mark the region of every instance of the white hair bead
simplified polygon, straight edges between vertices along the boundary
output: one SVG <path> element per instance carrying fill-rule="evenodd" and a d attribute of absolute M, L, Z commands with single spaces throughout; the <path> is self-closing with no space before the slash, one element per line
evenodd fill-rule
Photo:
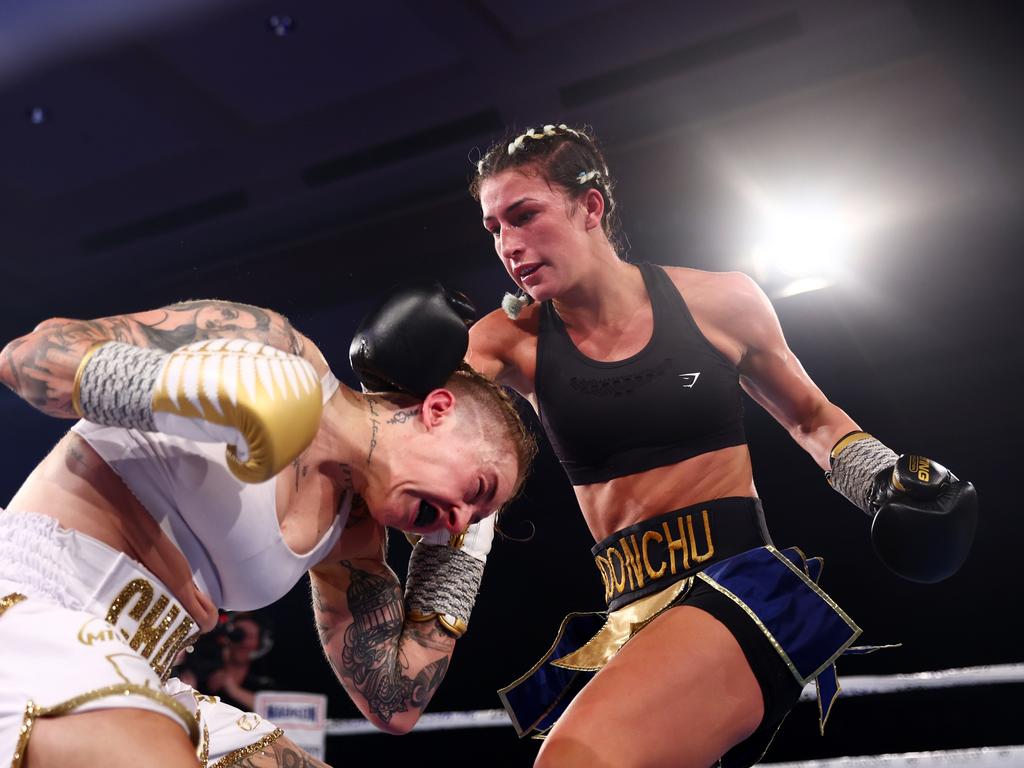
<path fill-rule="evenodd" d="M 517 137 L 507 145 L 507 152 L 510 156 L 522 149 L 526 139 L 531 139 L 538 140 L 557 135 L 561 132 L 568 133 L 579 138 L 584 137 L 581 133 L 563 124 L 554 125 L 550 123 L 535 131 L 533 128 L 527 128 L 525 132 Z"/>

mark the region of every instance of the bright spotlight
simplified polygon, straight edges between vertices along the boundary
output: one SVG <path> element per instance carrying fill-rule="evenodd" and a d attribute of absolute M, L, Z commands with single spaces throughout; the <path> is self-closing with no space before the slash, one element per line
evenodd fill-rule
<path fill-rule="evenodd" d="M 821 202 L 815 202 L 787 207 L 778 207 L 766 212 L 759 233 L 759 237 L 751 252 L 755 272 L 761 281 L 778 287 L 775 295 L 784 296 L 825 287 L 831 284 L 841 269 L 850 249 L 852 231 L 848 219 L 837 207 Z"/>

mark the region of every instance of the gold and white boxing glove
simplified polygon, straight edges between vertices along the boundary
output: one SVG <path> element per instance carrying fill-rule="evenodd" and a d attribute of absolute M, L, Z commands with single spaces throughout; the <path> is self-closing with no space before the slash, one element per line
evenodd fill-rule
<path fill-rule="evenodd" d="M 113 341 L 92 347 L 78 366 L 73 389 L 73 405 L 79 416 L 95 423 L 165 433 L 200 442 L 222 442 L 227 444 L 227 465 L 235 476 L 248 483 L 264 482 L 278 473 L 306 449 L 318 430 L 322 408 L 321 386 L 313 366 L 306 360 L 260 343 L 241 339 L 218 339 L 196 342 L 168 353 Z"/>

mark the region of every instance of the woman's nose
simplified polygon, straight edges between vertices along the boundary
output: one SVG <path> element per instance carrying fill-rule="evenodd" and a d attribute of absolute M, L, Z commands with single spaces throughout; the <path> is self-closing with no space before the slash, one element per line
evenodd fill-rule
<path fill-rule="evenodd" d="M 470 524 L 473 510 L 470 506 L 459 505 L 451 508 L 448 512 L 445 526 L 452 535 L 457 535 L 466 531 Z"/>
<path fill-rule="evenodd" d="M 514 260 L 522 255 L 522 245 L 521 238 L 516 234 L 514 229 L 510 229 L 507 233 L 503 231 L 500 243 L 500 252 L 503 258 L 510 260 Z"/>

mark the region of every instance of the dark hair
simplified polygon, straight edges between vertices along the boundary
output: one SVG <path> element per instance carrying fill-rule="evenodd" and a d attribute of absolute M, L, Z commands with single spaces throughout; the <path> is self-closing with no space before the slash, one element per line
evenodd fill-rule
<path fill-rule="evenodd" d="M 503 138 L 491 145 L 476 164 L 476 171 L 469 185 L 470 194 L 479 202 L 481 186 L 484 180 L 510 169 L 520 169 L 525 172 L 533 171 L 541 176 L 550 184 L 558 184 L 574 203 L 582 198 L 589 189 L 596 189 L 602 194 L 605 204 L 602 228 L 615 250 L 621 254 L 619 246 L 619 228 L 616 204 L 612 193 L 614 185 L 602 152 L 593 133 L 586 127 L 577 129 L 561 124 L 544 126 L 535 130 L 530 128 L 521 134 L 509 129 Z"/>

